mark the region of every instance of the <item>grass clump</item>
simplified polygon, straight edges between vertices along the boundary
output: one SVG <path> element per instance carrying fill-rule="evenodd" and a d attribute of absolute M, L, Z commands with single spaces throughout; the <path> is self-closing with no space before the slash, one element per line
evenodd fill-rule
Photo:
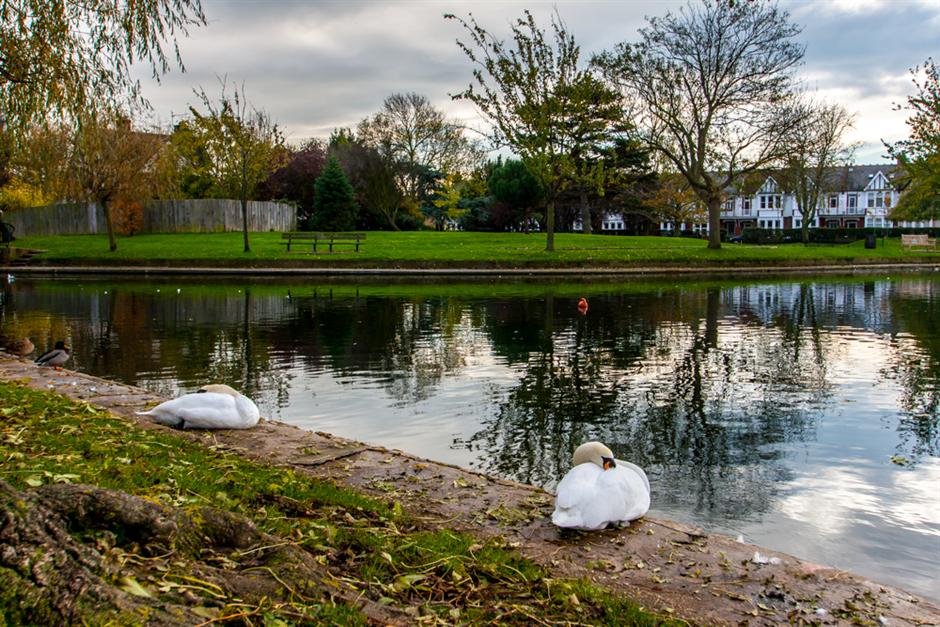
<path fill-rule="evenodd" d="M 498 540 L 484 541 L 447 529 L 433 529 L 403 513 L 400 506 L 286 469 L 253 463 L 227 451 L 215 449 L 160 431 L 131 428 L 125 420 L 90 406 L 13 383 L 0 383 L 0 478 L 25 494 L 48 485 L 81 483 L 119 491 L 174 510 L 197 531 L 221 516 L 235 527 L 244 518 L 258 529 L 250 548 L 221 550 L 211 542 L 171 544 L 157 553 L 118 528 L 73 531 L 78 540 L 107 558 L 113 584 L 132 594 L 147 595 L 159 600 L 182 594 L 211 620 L 236 624 L 365 624 L 379 607 L 425 624 L 472 624 L 495 621 L 504 624 L 559 624 L 656 625 L 670 622 L 587 582 L 557 579 Z M 251 600 L 233 595 L 228 583 L 268 572 L 277 580 L 273 591 Z M 29 600 L 29 590 L 19 590 L 13 580 L 0 598 L 0 616 L 14 619 Z M 316 576 L 290 562 L 299 552 Z"/>

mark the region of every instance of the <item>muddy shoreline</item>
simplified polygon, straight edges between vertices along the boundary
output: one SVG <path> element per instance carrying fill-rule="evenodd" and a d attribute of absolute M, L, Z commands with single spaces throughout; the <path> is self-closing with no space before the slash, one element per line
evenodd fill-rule
<path fill-rule="evenodd" d="M 668 615 L 698 623 L 768 625 L 788 622 L 809 624 L 940 625 L 940 606 L 904 591 L 848 573 L 666 520 L 643 518 L 626 529 L 563 538 L 549 520 L 553 497 L 543 490 L 388 449 L 272 421 L 263 421 L 257 428 L 245 431 L 187 432 L 179 436 L 211 446 L 220 446 L 261 463 L 292 467 L 299 472 L 330 479 L 373 496 L 396 500 L 411 514 L 440 527 L 468 532 L 482 538 L 500 536 L 519 552 L 563 577 L 584 577 Z M 134 413 L 164 399 L 145 390 L 75 372 L 38 368 L 30 362 L 0 353 L 0 378 L 22 382 L 36 389 L 52 391 L 106 409 L 146 429 L 165 429 L 140 420 Z"/>

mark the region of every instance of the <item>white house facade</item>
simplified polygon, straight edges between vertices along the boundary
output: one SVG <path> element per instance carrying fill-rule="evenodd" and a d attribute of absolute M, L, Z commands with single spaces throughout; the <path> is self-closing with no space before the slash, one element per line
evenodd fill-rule
<path fill-rule="evenodd" d="M 832 174 L 832 190 L 821 195 L 815 216 L 809 228 L 918 227 L 939 227 L 940 220 L 913 222 L 896 222 L 888 219 L 889 210 L 896 205 L 901 193 L 893 181 L 893 167 L 889 165 L 855 165 L 842 168 Z M 759 188 L 750 193 L 730 188 L 721 213 L 721 229 L 729 235 L 740 235 L 745 228 L 780 229 L 802 228 L 803 220 L 795 196 L 784 191 L 772 174 L 768 175 Z M 661 232 L 684 231 L 708 232 L 708 224 L 677 224 L 664 222 L 660 224 Z M 605 216 L 605 221 L 615 222 L 617 216 Z"/>

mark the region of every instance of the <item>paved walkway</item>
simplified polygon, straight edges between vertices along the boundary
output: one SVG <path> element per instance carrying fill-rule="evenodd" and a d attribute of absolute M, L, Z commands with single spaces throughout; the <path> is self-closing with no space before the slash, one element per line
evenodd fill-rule
<path fill-rule="evenodd" d="M 299 472 L 331 479 L 375 496 L 397 500 L 405 509 L 429 525 L 463 530 L 481 537 L 503 536 L 510 545 L 559 576 L 587 578 L 667 614 L 697 623 L 727 625 L 803 624 L 940 625 L 940 607 L 901 590 L 872 582 L 847 572 L 806 562 L 794 557 L 665 520 L 643 518 L 627 528 L 563 538 L 549 520 L 553 497 L 541 489 L 495 478 L 377 446 L 307 431 L 279 422 L 267 421 L 248 431 L 170 432 L 208 445 L 221 446 L 263 463 L 294 467 Z M 52 390 L 111 411 L 144 428 L 166 429 L 143 421 L 133 413 L 164 400 L 145 390 L 70 371 L 55 371 L 0 352 L 0 379 L 23 381 L 36 389 Z"/>

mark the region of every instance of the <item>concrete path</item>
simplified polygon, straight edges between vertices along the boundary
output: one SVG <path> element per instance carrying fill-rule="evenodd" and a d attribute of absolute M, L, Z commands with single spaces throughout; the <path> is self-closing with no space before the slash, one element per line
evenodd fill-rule
<path fill-rule="evenodd" d="M 541 489 L 479 474 L 405 453 L 265 420 L 257 428 L 245 431 L 185 432 L 180 437 L 227 449 L 264 463 L 291 467 L 314 476 L 328 478 L 372 495 L 394 500 L 429 526 L 463 530 L 480 537 L 500 537 L 517 550 L 562 577 L 585 577 L 669 615 L 704 624 L 733 625 L 813 624 L 940 625 L 940 607 L 901 590 L 872 582 L 847 572 L 806 562 L 797 558 L 665 520 L 643 518 L 627 528 L 563 538 L 549 521 L 553 497 Z M 0 379 L 22 381 L 37 389 L 50 390 L 105 408 L 145 428 L 166 429 L 140 420 L 134 413 L 163 400 L 147 391 L 75 372 L 38 368 L 30 362 L 0 353 Z"/>
<path fill-rule="evenodd" d="M 558 276 L 722 276 L 755 276 L 801 274 L 868 274 L 884 272 L 940 272 L 940 262 L 887 263 L 866 263 L 748 266 L 649 266 L 554 268 L 495 268 L 489 267 L 467 268 L 379 267 L 345 266 L 319 267 L 242 267 L 158 266 L 0 266 L 0 273 L 12 273 L 16 275 L 52 275 L 56 276 L 89 275 L 200 276 L 400 276 L 472 276 L 495 277 Z"/>

